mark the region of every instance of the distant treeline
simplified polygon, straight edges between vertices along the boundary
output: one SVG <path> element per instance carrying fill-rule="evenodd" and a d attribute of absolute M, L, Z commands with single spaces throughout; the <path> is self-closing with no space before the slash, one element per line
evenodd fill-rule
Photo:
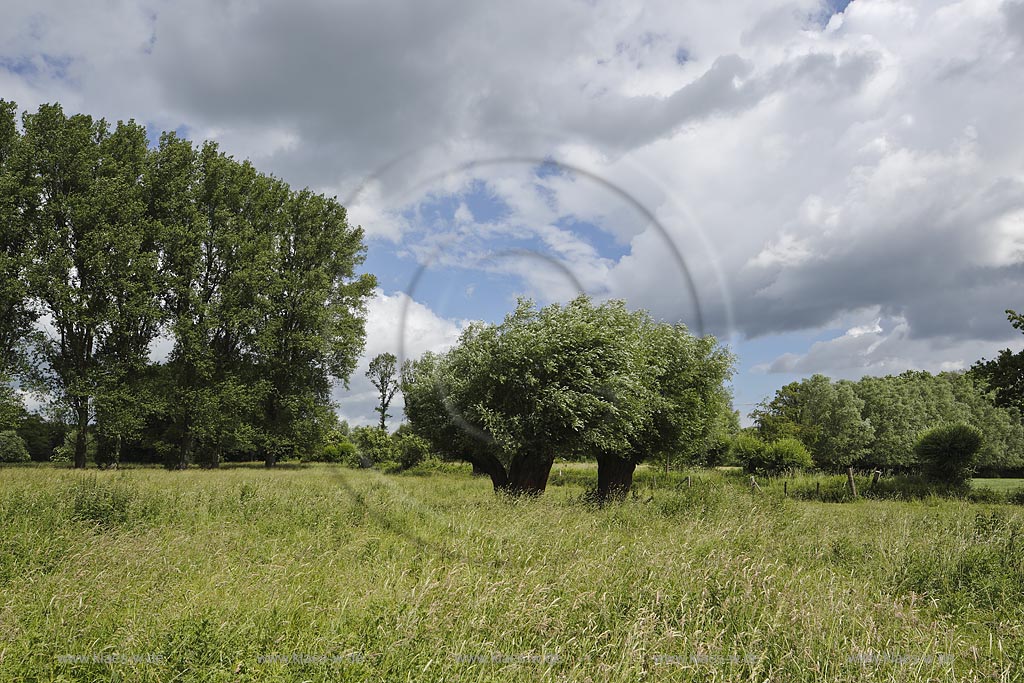
<path fill-rule="evenodd" d="M 290 186 L 220 152 L 214 142 L 197 146 L 168 132 L 151 148 L 144 128 L 131 121 L 112 125 L 85 115 L 66 116 L 59 105 L 45 105 L 18 120 L 16 104 L 0 100 L 0 388 L 0 432 L 17 426 L 34 451 L 57 442 L 78 468 L 91 456 L 100 464 L 114 463 L 127 453 L 181 467 L 195 462 L 212 467 L 225 458 L 259 456 L 271 465 L 279 458 L 318 445 L 335 420 L 329 394 L 334 381 L 349 378 L 364 344 L 365 303 L 376 283 L 373 277 L 355 272 L 364 259 L 363 230 L 350 226 L 337 200 Z M 27 422 L 12 383 L 46 397 L 70 430 Z M 163 345 L 167 360 L 152 363 L 152 349 Z"/>
<path fill-rule="evenodd" d="M 915 446 L 922 433 L 936 425 L 961 423 L 973 426 L 982 433 L 983 443 L 976 466 L 981 473 L 1008 473 L 1024 470 L 1024 430 L 1020 410 L 1009 402 L 998 401 L 995 392 L 977 369 L 967 372 L 943 372 L 936 375 L 919 371 L 909 371 L 895 376 L 865 377 L 858 381 L 833 381 L 820 374 L 785 386 L 753 412 L 756 433 L 765 443 L 795 437 L 810 451 L 815 466 L 827 470 L 840 470 L 849 466 L 911 472 L 919 467 Z"/>

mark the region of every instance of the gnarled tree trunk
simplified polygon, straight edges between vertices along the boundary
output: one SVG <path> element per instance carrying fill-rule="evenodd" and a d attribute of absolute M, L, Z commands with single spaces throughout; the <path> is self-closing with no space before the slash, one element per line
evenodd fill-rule
<path fill-rule="evenodd" d="M 637 462 L 614 455 L 602 455 L 597 457 L 598 465 L 598 478 L 597 497 L 600 502 L 605 502 L 613 500 L 623 500 L 631 489 L 633 477 Z"/>
<path fill-rule="evenodd" d="M 504 490 L 508 480 L 508 476 L 504 465 L 495 457 L 491 454 L 487 453 L 474 453 L 466 457 L 472 463 L 474 473 L 485 474 L 491 478 L 492 484 L 495 491 Z"/>
<path fill-rule="evenodd" d="M 183 431 L 179 447 L 178 460 L 173 469 L 186 470 L 193 458 L 194 442 L 194 435 L 189 425 L 186 425 Z"/>
<path fill-rule="evenodd" d="M 75 413 L 76 415 L 76 437 L 74 459 L 74 468 L 79 469 L 85 468 L 87 459 L 89 410 L 89 402 L 88 398 L 80 398 L 76 399 Z"/>
<path fill-rule="evenodd" d="M 509 469 L 508 480 L 505 486 L 502 490 L 513 495 L 539 495 L 544 492 L 553 463 L 555 457 L 544 454 L 529 454 L 514 458 Z"/>

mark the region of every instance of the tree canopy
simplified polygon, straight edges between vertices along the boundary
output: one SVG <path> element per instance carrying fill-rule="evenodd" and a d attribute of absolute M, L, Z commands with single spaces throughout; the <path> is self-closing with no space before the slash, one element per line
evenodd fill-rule
<path fill-rule="evenodd" d="M 759 434 L 766 442 L 788 437 L 798 438 L 811 452 L 816 465 L 825 469 L 840 469 L 849 465 L 899 469 L 917 469 L 921 464 L 915 445 L 922 432 L 938 425 L 963 422 L 979 430 L 984 437 L 977 463 L 978 468 L 990 470 L 1011 470 L 1024 466 L 1024 426 L 1016 406 L 1001 407 L 994 402 L 990 390 L 971 373 L 945 372 L 935 375 L 926 372 L 909 371 L 895 376 L 865 377 L 856 382 L 833 382 L 821 375 L 788 384 L 752 413 Z"/>
<path fill-rule="evenodd" d="M 983 358 L 972 366 L 971 373 L 993 391 L 995 403 L 1001 407 L 1014 408 L 1024 413 L 1024 350 L 1015 353 L 1008 349 L 1002 349 L 995 359 L 988 360 Z M 1024 315 L 1012 310 L 1006 310 L 1007 317 L 1014 328 L 1024 332 Z"/>
<path fill-rule="evenodd" d="M 465 329 L 458 344 L 446 354 L 429 354 L 403 367 L 402 384 L 407 416 L 415 431 L 429 440 L 436 451 L 473 462 L 476 468 L 490 475 L 496 489 L 516 493 L 543 492 L 555 456 L 598 457 L 600 467 L 619 462 L 630 474 L 638 461 L 701 435 L 712 425 L 711 407 L 717 405 L 722 382 L 731 367 L 731 358 L 712 338 L 696 339 L 684 327 L 655 323 L 645 312 L 630 312 L 620 300 L 596 305 L 585 296 L 563 305 L 555 304 L 539 309 L 525 299 L 498 325 L 474 324 Z"/>
<path fill-rule="evenodd" d="M 363 347 L 365 303 L 376 283 L 372 276 L 356 273 L 365 253 L 362 228 L 349 226 L 344 209 L 334 199 L 290 186 L 222 153 L 213 142 L 198 147 L 168 132 L 151 148 L 144 128 L 130 120 L 113 126 L 84 114 L 66 115 L 59 105 L 44 105 L 24 119 L 19 133 L 13 104 L 0 101 L 0 296 L 0 380 L 15 375 L 71 414 L 75 429 L 74 464 L 83 468 L 93 440 L 99 460 L 116 463 L 124 443 L 159 430 L 155 445 L 173 465 L 216 464 L 230 449 L 262 453 L 268 463 L 320 441 L 329 423 L 332 383 L 347 380 Z M 150 348 L 159 341 L 172 348 L 165 363 L 154 364 Z M 34 362 L 25 366 L 26 349 Z"/>

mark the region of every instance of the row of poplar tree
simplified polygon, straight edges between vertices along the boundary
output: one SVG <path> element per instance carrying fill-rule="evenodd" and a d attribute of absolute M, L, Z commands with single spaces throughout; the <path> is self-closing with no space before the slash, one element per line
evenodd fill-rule
<path fill-rule="evenodd" d="M 84 114 L 67 116 L 59 105 L 45 105 L 19 119 L 16 104 L 0 100 L 0 383 L 38 392 L 66 412 L 74 431 L 74 466 L 83 468 L 92 449 L 99 462 L 117 462 L 125 445 L 156 429 L 165 460 L 172 466 L 215 465 L 229 452 L 255 452 L 269 463 L 316 443 L 334 418 L 329 396 L 335 380 L 347 380 L 364 345 L 365 303 L 375 287 L 374 277 L 356 272 L 365 255 L 362 229 L 348 225 L 345 210 L 335 199 L 290 186 L 222 153 L 213 142 L 198 146 L 169 132 L 151 146 L 144 127 L 131 121 L 112 125 Z"/>

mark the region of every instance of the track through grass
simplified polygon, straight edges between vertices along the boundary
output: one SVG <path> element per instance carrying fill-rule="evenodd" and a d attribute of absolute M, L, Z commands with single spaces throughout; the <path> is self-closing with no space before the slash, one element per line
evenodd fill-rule
<path fill-rule="evenodd" d="M 824 503 L 750 494 L 735 477 L 718 472 L 694 472 L 690 489 L 674 478 L 642 479 L 638 498 L 601 509 L 582 503 L 583 485 L 567 468 L 540 500 L 510 501 L 493 495 L 488 481 L 470 476 L 468 470 L 397 476 L 325 466 L 277 470 L 79 472 L 49 468 L 0 468 L 0 680 L 251 681 L 439 680 L 586 681 L 688 680 L 699 681 L 838 681 L 1013 680 L 1024 654 L 1024 516 L 1017 507 L 949 501 Z"/>

